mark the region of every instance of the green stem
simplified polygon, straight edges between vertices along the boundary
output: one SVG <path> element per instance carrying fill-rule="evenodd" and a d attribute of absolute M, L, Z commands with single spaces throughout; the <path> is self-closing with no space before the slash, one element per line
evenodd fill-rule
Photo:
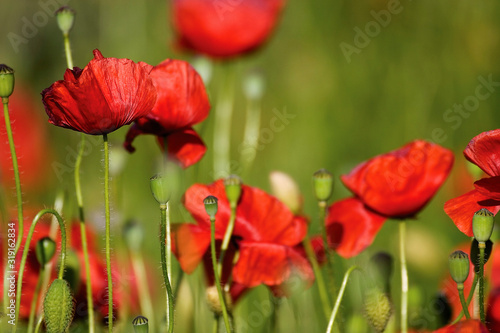
<path fill-rule="evenodd" d="M 218 261 L 217 270 L 219 276 L 222 276 L 222 269 L 224 257 L 229 245 L 229 242 L 231 238 L 234 228 L 236 216 L 236 204 L 231 204 L 231 211 L 230 218 L 223 240 L 221 247 L 221 251 L 220 256 Z"/>
<path fill-rule="evenodd" d="M 37 282 L 33 296 L 31 304 L 29 319 L 28 326 L 28 333 L 32 333 L 33 331 L 33 327 L 36 311 L 36 307 L 38 299 L 38 297 L 41 287 L 43 279 L 44 269 L 45 266 L 41 266 L 40 268 Z"/>
<path fill-rule="evenodd" d="M 134 274 L 137 278 L 137 281 L 140 306 L 141 310 L 145 315 L 148 319 L 149 323 L 149 328 L 151 332 L 156 332 L 155 327 L 155 323 L 154 312 L 150 294 L 148 286 L 149 286 L 146 275 L 146 271 L 142 254 L 138 251 L 137 252 L 132 250 L 131 253 L 131 260 Z"/>
<path fill-rule="evenodd" d="M 69 37 L 69 33 L 65 33 L 67 34 L 63 34 L 64 40 L 64 45 L 67 63 L 67 67 L 70 69 L 73 69 L 73 62 L 71 50 Z"/>
<path fill-rule="evenodd" d="M 56 217 L 59 224 L 61 236 L 61 257 L 58 278 L 62 280 L 64 272 L 66 257 L 66 231 L 64 223 L 61 216 L 55 210 L 51 209 L 44 209 L 39 212 L 34 218 L 29 231 L 25 244 L 20 265 L 16 291 L 16 299 L 15 322 L 13 329 L 14 333 L 16 331 L 22 292 L 22 284 L 25 266 L 31 241 L 34 231 L 36 225 L 43 215 L 48 214 L 52 214 Z"/>
<path fill-rule="evenodd" d="M 484 241 L 479 243 L 480 257 L 480 262 L 479 283 L 479 299 L 480 315 L 480 319 L 483 324 L 485 323 L 485 319 L 484 298 L 484 265 L 485 249 L 485 245 Z"/>
<path fill-rule="evenodd" d="M 401 333 L 407 333 L 408 329 L 408 323 L 407 325 L 408 315 L 408 275 L 406 261 L 405 241 L 406 235 L 406 221 L 399 221 L 399 239 L 401 274 L 401 324 L 400 322 L 401 329 Z"/>
<path fill-rule="evenodd" d="M 219 331 L 219 315 L 215 314 L 214 315 L 213 327 L 212 329 L 213 333 L 218 333 Z"/>
<path fill-rule="evenodd" d="M 174 328 L 174 303 L 173 294 L 168 274 L 167 259 L 168 258 L 167 253 L 166 245 L 167 239 L 166 240 L 167 228 L 167 205 L 160 205 L 161 219 L 161 233 L 160 238 L 161 254 L 162 272 L 163 270 L 164 282 L 166 287 L 167 293 L 166 297 L 167 313 L 166 313 L 168 325 L 168 332 L 172 333 Z"/>
<path fill-rule="evenodd" d="M 232 332 L 230 324 L 226 306 L 225 299 L 221 286 L 220 277 L 218 271 L 217 261 L 216 257 L 215 236 L 215 218 L 211 218 L 211 255 L 213 268 L 214 272 L 215 284 L 219 295 L 219 299 L 221 306 L 223 316 L 226 329 L 226 332 Z"/>
<path fill-rule="evenodd" d="M 108 139 L 107 134 L 103 134 L 104 150 L 104 173 L 105 171 L 104 180 L 105 204 L 105 242 L 106 262 L 107 268 L 108 290 L 108 331 L 111 333 L 113 328 L 113 286 L 111 266 L 110 224 L 109 180 L 109 150 Z"/>
<path fill-rule="evenodd" d="M 172 280 L 172 274 L 171 255 L 172 255 L 171 250 L 171 234 L 170 217 L 169 206 L 169 202 L 167 202 L 166 205 L 166 256 L 167 272 L 169 281 L 171 282 Z"/>
<path fill-rule="evenodd" d="M 327 333 L 331 333 L 333 329 L 334 324 L 337 313 L 340 307 L 341 301 L 346 288 L 346 287 L 350 274 L 355 270 L 360 268 L 356 266 L 351 266 L 346 272 L 338 295 L 335 303 L 334 306 L 326 332 Z"/>
<path fill-rule="evenodd" d="M 474 273 L 474 277 L 472 285 L 470 290 L 469 293 L 466 304 L 468 309 L 471 302 L 478 282 L 478 275 Z M 458 316 L 450 325 L 454 325 L 454 324 L 458 323 L 463 316 L 464 314 L 463 309 Z"/>
<path fill-rule="evenodd" d="M 35 332 L 33 333 L 38 333 L 42 325 L 43 319 L 44 319 L 44 315 L 42 314 L 38 320 L 38 321 L 36 325 Z"/>
<path fill-rule="evenodd" d="M 459 288 L 457 284 L 457 287 L 458 291 L 460 300 L 462 307 L 462 308 L 465 313 L 466 319 L 470 319 L 470 315 L 468 310 L 468 306 L 465 300 L 463 288 L 463 282 Z"/>
<path fill-rule="evenodd" d="M 316 279 L 319 293 L 324 313 L 327 320 L 330 315 L 330 301 L 328 295 L 327 289 L 324 281 L 323 276 L 315 255 L 310 239 L 307 234 L 303 241 L 303 245 L 307 255 L 308 259 L 311 263 Z"/>
<path fill-rule="evenodd" d="M 17 204 L 18 218 L 18 234 L 16 242 L 15 251 L 16 256 L 21 245 L 23 234 L 24 227 L 23 210 L 22 193 L 21 186 L 18 163 L 13 136 L 9 114 L 8 104 L 9 98 L 2 98 L 4 114 L 5 123 L 8 139 L 11 155 L 14 173 L 16 189 Z"/>

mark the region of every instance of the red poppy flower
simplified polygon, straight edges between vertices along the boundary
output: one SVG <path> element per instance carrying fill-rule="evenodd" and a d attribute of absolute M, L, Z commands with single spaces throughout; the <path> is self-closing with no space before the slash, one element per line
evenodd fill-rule
<path fill-rule="evenodd" d="M 208 0 L 173 0 L 173 21 L 175 29 L 179 35 L 179 43 L 183 46 L 214 57 L 232 57 L 253 50 L 262 44 L 268 37 L 272 31 L 278 19 L 285 2 L 284 0 L 242 0 L 238 1 Z"/>
<path fill-rule="evenodd" d="M 358 254 L 365 248 L 370 245 L 386 218 L 400 218 L 411 217 L 418 213 L 428 202 L 446 179 L 452 167 L 454 158 L 452 152 L 438 145 L 421 140 L 416 140 L 394 151 L 377 156 L 357 166 L 348 174 L 341 177 L 345 186 L 355 194 L 354 198 L 345 199 L 335 203 L 330 207 L 326 222 L 329 240 L 329 245 L 344 257 L 350 257 Z"/>
<path fill-rule="evenodd" d="M 500 161 L 498 152 L 500 152 L 500 129 L 481 133 L 472 139 L 464 151 L 466 159 L 481 168 L 491 178 L 484 178 L 474 183 L 475 189 L 459 197 L 450 200 L 445 203 L 444 210 L 453 221 L 459 230 L 469 236 L 473 236 L 472 227 L 472 218 L 475 212 L 482 208 L 486 208 L 494 214 L 500 211 Z"/>
<path fill-rule="evenodd" d="M 454 325 L 450 325 L 434 331 L 434 333 L 486 333 L 490 332 L 479 320 L 469 319 L 471 320 L 462 321 Z"/>
<path fill-rule="evenodd" d="M 164 149 L 165 139 L 169 154 L 181 163 L 184 168 L 198 162 L 207 150 L 202 140 L 194 130 L 192 126 L 202 121 L 208 116 L 210 105 L 203 81 L 200 76 L 187 62 L 167 59 L 152 69 L 151 76 L 157 91 L 157 99 L 152 111 L 143 117 L 138 119 L 128 131 L 124 145 L 130 153 L 136 149 L 131 145 L 135 137 L 141 134 L 153 134 L 157 136 L 160 146 Z"/>
<path fill-rule="evenodd" d="M 307 231 L 307 225 L 304 219 L 295 217 L 289 209 L 281 202 L 259 189 L 243 185 L 241 197 L 237 209 L 235 225 L 232 239 L 232 243 L 239 252 L 239 258 L 232 271 L 232 276 L 234 281 L 249 288 L 262 284 L 270 286 L 281 286 L 294 273 L 298 273 L 303 278 L 311 282 L 314 278 L 311 267 L 305 258 L 294 247 L 303 241 Z M 174 234 L 175 243 L 174 252 L 178 258 L 182 269 L 188 273 L 192 272 L 209 250 L 210 238 L 210 222 L 203 205 L 203 199 L 210 194 L 218 198 L 218 211 L 216 215 L 215 238 L 222 241 L 229 221 L 230 213 L 229 203 L 226 197 L 223 181 L 219 180 L 208 186 L 197 184 L 190 187 L 186 192 L 184 204 L 198 224 L 184 224 L 178 227 Z"/>
<path fill-rule="evenodd" d="M 124 125 L 129 124 L 148 113 L 154 105 L 156 98 L 156 91 L 152 81 L 149 76 L 152 66 L 142 62 L 136 63 L 128 59 L 106 58 L 105 59 L 97 48 L 94 52 L 94 57 L 83 70 L 77 67 L 72 70 L 67 69 L 64 75 L 64 80 L 57 81 L 53 85 L 42 92 L 42 97 L 46 112 L 49 117 L 49 122 L 58 126 L 93 135 L 100 135 L 109 133 Z"/>

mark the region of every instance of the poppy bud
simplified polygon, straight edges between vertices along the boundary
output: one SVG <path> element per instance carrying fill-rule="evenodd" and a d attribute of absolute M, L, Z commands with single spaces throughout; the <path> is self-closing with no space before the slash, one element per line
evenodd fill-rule
<path fill-rule="evenodd" d="M 271 188 L 271 193 L 287 206 L 291 210 L 294 215 L 300 214 L 302 207 L 302 199 L 299 188 L 295 181 L 287 174 L 279 171 L 274 171 L 270 173 L 269 177 Z"/>
<path fill-rule="evenodd" d="M 366 293 L 364 304 L 364 312 L 367 320 L 377 333 L 382 333 L 385 329 L 393 312 L 392 303 L 387 294 L 386 294 L 376 288 Z"/>
<path fill-rule="evenodd" d="M 49 237 L 44 237 L 37 242 L 35 251 L 37 260 L 42 267 L 46 265 L 53 257 L 55 253 L 56 249 L 56 243 Z"/>
<path fill-rule="evenodd" d="M 74 23 L 74 19 L 76 12 L 68 6 L 65 6 L 60 8 L 55 12 L 58 25 L 60 30 L 66 35 L 69 33 L 72 28 Z"/>
<path fill-rule="evenodd" d="M 331 197 L 333 190 L 333 177 L 331 173 L 325 169 L 321 169 L 317 171 L 313 174 L 315 194 L 319 201 L 327 201 Z"/>
<path fill-rule="evenodd" d="M 252 100 L 257 100 L 261 99 L 265 90 L 265 84 L 263 76 L 259 71 L 252 71 L 244 78 L 243 85 L 243 91 L 247 99 Z"/>
<path fill-rule="evenodd" d="M 159 174 L 156 175 L 150 178 L 150 184 L 152 193 L 156 201 L 161 205 L 166 205 L 170 198 L 170 193 L 168 189 L 168 185 L 166 179 L 163 175 Z"/>
<path fill-rule="evenodd" d="M 474 237 L 479 243 L 485 242 L 490 239 L 493 230 L 494 220 L 494 214 L 488 210 L 483 208 L 474 213 L 472 221 L 472 226 Z"/>
<path fill-rule="evenodd" d="M 146 317 L 142 316 L 139 315 L 133 319 L 132 323 L 134 327 L 134 332 L 137 333 L 148 333 L 149 329 L 148 320 Z"/>
<path fill-rule="evenodd" d="M 128 220 L 123 229 L 123 236 L 128 248 L 133 251 L 138 252 L 141 250 L 143 244 L 144 234 L 144 230 L 140 224 L 133 220 Z"/>
<path fill-rule="evenodd" d="M 211 286 L 206 288 L 206 301 L 211 311 L 218 315 L 222 315 L 222 309 L 218 292 L 216 286 Z M 229 312 L 231 311 L 232 307 L 232 303 L 231 299 L 230 294 L 223 290 L 223 294 L 224 292 L 226 306 Z"/>
<path fill-rule="evenodd" d="M 62 279 L 56 279 L 51 284 L 46 294 L 43 305 L 44 313 L 44 318 L 47 330 L 48 333 L 57 333 L 66 332 L 72 321 L 74 313 L 74 305 L 72 293 L 68 282 Z"/>
<path fill-rule="evenodd" d="M 480 256 L 479 243 L 475 238 L 471 243 L 470 256 L 470 260 L 471 262 L 474 266 L 474 271 L 478 274 L 480 271 Z M 486 264 L 492 252 L 493 242 L 489 240 L 485 242 L 484 264 Z"/>
<path fill-rule="evenodd" d="M 3 98 L 7 98 L 13 93 L 15 82 L 14 74 L 14 70 L 6 65 L 2 64 L 0 64 L 0 97 Z"/>
<path fill-rule="evenodd" d="M 469 260 L 469 256 L 464 252 L 459 250 L 452 253 L 449 257 L 449 266 L 450 274 L 452 278 L 457 284 L 457 286 L 463 288 L 463 284 L 466 280 L 468 278 L 470 265 Z"/>
<path fill-rule="evenodd" d="M 231 175 L 226 178 L 225 178 L 224 182 L 226 195 L 231 207 L 232 208 L 236 207 L 238 201 L 241 195 L 241 188 L 242 182 L 240 178 L 235 175 Z"/>
<path fill-rule="evenodd" d="M 205 209 L 207 213 L 210 217 L 211 219 L 215 219 L 215 216 L 218 210 L 218 199 L 214 196 L 208 196 L 203 200 L 204 206 L 205 204 Z"/>

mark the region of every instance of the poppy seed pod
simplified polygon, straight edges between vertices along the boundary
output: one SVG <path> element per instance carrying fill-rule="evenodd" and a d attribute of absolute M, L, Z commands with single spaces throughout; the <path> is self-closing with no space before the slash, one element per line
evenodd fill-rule
<path fill-rule="evenodd" d="M 72 293 L 68 282 L 62 279 L 57 279 L 52 282 L 45 297 L 43 305 L 44 313 L 44 318 L 47 330 L 48 333 L 57 333 L 66 332 L 72 321 L 74 314 L 74 305 Z"/>
<path fill-rule="evenodd" d="M 64 36 L 68 34 L 72 28 L 74 23 L 74 19 L 76 12 L 68 6 L 65 6 L 60 8 L 55 12 L 58 25 L 59 29 L 63 32 Z"/>
<path fill-rule="evenodd" d="M 235 175 L 231 175 L 226 178 L 225 178 L 224 182 L 226 195 L 231 207 L 236 207 L 236 206 L 241 195 L 241 187 L 242 183 L 241 178 Z"/>
<path fill-rule="evenodd" d="M 150 178 L 150 183 L 151 191 L 156 201 L 161 205 L 166 205 L 168 202 L 170 198 L 170 192 L 168 188 L 167 180 L 166 179 L 163 175 L 159 174 L 156 175 Z"/>
<path fill-rule="evenodd" d="M 367 319 L 370 324 L 374 329 L 378 333 L 382 333 L 385 329 L 388 323 L 393 311 L 392 303 L 387 294 L 375 288 L 375 289 L 368 291 L 365 297 L 364 304 L 364 312 Z"/>
<path fill-rule="evenodd" d="M 206 212 L 210 217 L 211 219 L 215 219 L 215 216 L 218 210 L 218 199 L 214 196 L 207 196 L 203 201 L 205 208 Z"/>
<path fill-rule="evenodd" d="M 148 333 L 149 329 L 148 319 L 146 317 L 142 316 L 138 315 L 140 316 L 135 317 L 132 323 L 134 327 L 134 332 L 137 333 Z"/>
<path fill-rule="evenodd" d="M 320 169 L 313 174 L 314 184 L 315 195 L 319 201 L 327 201 L 331 197 L 333 190 L 333 177 L 331 173 L 325 169 Z"/>
<path fill-rule="evenodd" d="M 49 237 L 44 237 L 37 242 L 35 251 L 37 260 L 42 267 L 46 265 L 53 257 L 55 253 L 56 249 L 56 243 Z"/>
<path fill-rule="evenodd" d="M 478 242 L 485 242 L 489 240 L 491 236 L 493 230 L 494 222 L 494 214 L 488 210 L 483 208 L 474 213 L 472 220 L 472 226 L 474 237 Z"/>
<path fill-rule="evenodd" d="M 463 289 L 463 284 L 466 280 L 468 278 L 470 265 L 469 260 L 469 256 L 464 252 L 459 250 L 452 253 L 449 257 L 449 267 L 451 278 L 456 282 L 458 287 L 460 288 L 460 284 Z"/>
<path fill-rule="evenodd" d="M 0 97 L 3 98 L 7 98 L 11 96 L 13 92 L 15 83 L 14 70 L 6 65 L 2 64 L 0 64 Z"/>

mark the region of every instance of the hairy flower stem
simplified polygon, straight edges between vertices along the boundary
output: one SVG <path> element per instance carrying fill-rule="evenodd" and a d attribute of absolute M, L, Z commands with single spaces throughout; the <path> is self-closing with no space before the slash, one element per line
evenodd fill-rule
<path fill-rule="evenodd" d="M 166 248 L 167 236 L 167 228 L 169 228 L 169 225 L 167 225 L 167 205 L 160 205 L 161 219 L 160 243 L 161 251 L 161 259 L 163 275 L 167 293 L 166 298 L 166 302 L 167 314 L 166 312 L 168 327 L 168 332 L 172 333 L 174 328 L 174 304 L 173 293 L 168 273 L 168 268 L 167 261 L 169 257 L 167 252 L 170 252 L 170 247 Z"/>
<path fill-rule="evenodd" d="M 484 270 L 485 248 L 485 242 L 479 242 L 480 258 L 480 262 L 479 283 L 479 299 L 480 315 L 480 319 L 483 324 L 485 323 L 485 319 L 484 298 Z"/>
<path fill-rule="evenodd" d="M 58 278 L 62 280 L 64 272 L 66 257 L 66 230 L 63 219 L 55 210 L 51 209 L 44 209 L 37 214 L 33 220 L 26 240 L 24 248 L 20 265 L 18 279 L 17 278 L 16 298 L 15 321 L 13 328 L 13 332 L 15 333 L 17 326 L 17 321 L 19 317 L 19 310 L 21 301 L 22 289 L 22 284 L 24 272 L 31 240 L 36 226 L 41 217 L 46 214 L 50 214 L 54 215 L 57 219 L 59 225 L 61 236 L 61 257 Z"/>
<path fill-rule="evenodd" d="M 468 310 L 468 306 L 465 300 L 463 288 L 464 288 L 463 284 L 462 282 L 461 286 L 457 286 L 458 291 L 460 300 L 462 307 L 463 310 L 462 310 L 465 314 L 466 319 L 470 319 L 470 315 Z"/>
<path fill-rule="evenodd" d="M 105 244 L 106 262 L 107 268 L 108 290 L 108 331 L 111 333 L 113 328 L 113 284 L 112 277 L 111 264 L 110 223 L 110 211 L 109 188 L 109 150 L 108 139 L 107 134 L 103 134 L 104 150 L 104 184 L 105 206 Z"/>
<path fill-rule="evenodd" d="M 405 241 L 406 241 L 406 221 L 399 221 L 399 245 L 400 255 L 401 277 L 401 321 L 400 325 L 401 329 L 401 333 L 408 333 L 408 275 L 406 261 Z"/>
<path fill-rule="evenodd" d="M 43 280 L 44 271 L 45 265 L 42 265 L 40 268 L 37 282 L 34 293 L 33 294 L 33 298 L 31 304 L 29 319 L 28 326 L 28 333 L 32 333 L 34 327 L 33 327 L 36 311 L 36 307 L 39 296 L 39 294 Z"/>
<path fill-rule="evenodd" d="M 474 277 L 472 284 L 466 303 L 467 308 L 467 310 L 472 300 L 476 287 L 478 283 L 478 274 L 475 274 Z M 463 309 L 458 316 L 450 325 L 453 325 L 459 322 L 462 318 L 464 314 L 464 313 Z"/>
<path fill-rule="evenodd" d="M 224 295 L 222 289 L 219 275 L 218 270 L 216 254 L 215 239 L 215 218 L 211 218 L 211 252 L 212 264 L 214 273 L 215 283 L 219 296 L 219 301 L 221 306 L 222 312 L 226 329 L 226 332 L 235 332 L 231 328 Z"/>
<path fill-rule="evenodd" d="M 341 301 L 346 288 L 347 283 L 351 273 L 355 270 L 360 268 L 357 266 L 351 266 L 346 272 L 344 276 L 343 281 L 332 312 L 330 318 L 326 333 L 330 333 L 332 332 L 336 316 L 340 307 Z"/>

